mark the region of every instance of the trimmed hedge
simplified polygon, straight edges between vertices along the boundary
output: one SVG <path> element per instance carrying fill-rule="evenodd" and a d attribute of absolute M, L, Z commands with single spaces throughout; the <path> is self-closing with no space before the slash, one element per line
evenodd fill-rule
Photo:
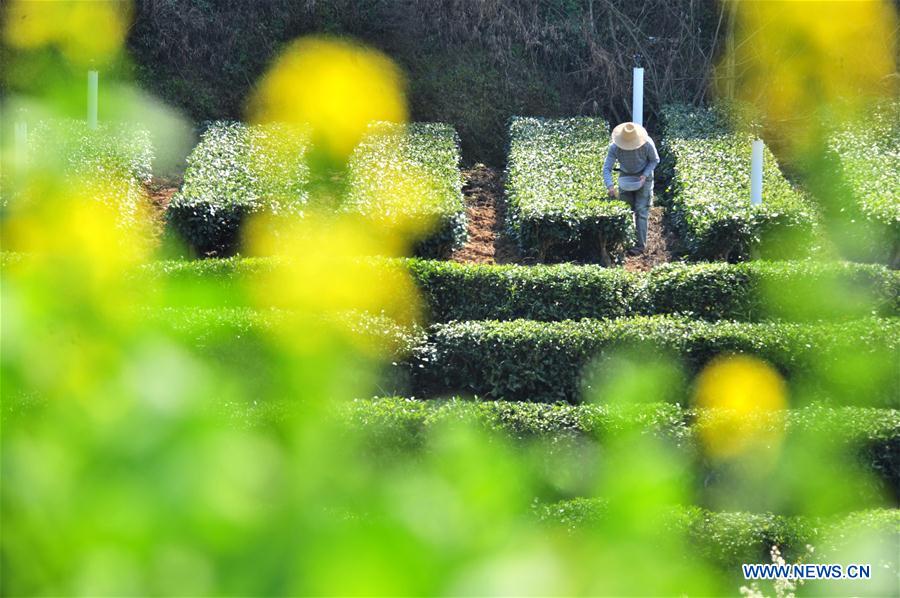
<path fill-rule="evenodd" d="M 626 203 L 608 198 L 602 175 L 602 168 L 609 142 L 609 126 L 604 120 L 593 118 L 574 118 L 553 120 L 517 117 L 510 121 L 510 146 L 507 169 L 508 223 L 524 254 L 540 261 L 577 259 L 608 264 L 633 238 L 632 212 Z"/>
<path fill-rule="evenodd" d="M 292 326 L 298 321 L 307 327 L 310 315 L 278 309 L 255 309 L 247 307 L 185 308 L 166 308 L 147 310 L 146 319 L 162 328 L 184 337 L 200 347 L 212 347 L 218 344 L 239 345 L 248 339 L 252 344 L 261 339 L 273 339 L 272 332 Z M 331 326 L 365 338 L 387 350 L 399 354 L 407 354 L 426 343 L 425 330 L 416 325 L 405 326 L 383 314 L 372 314 L 348 310 L 315 316 L 322 325 Z"/>
<path fill-rule="evenodd" d="M 872 259 L 900 266 L 900 184 L 897 179 L 900 166 L 900 102 L 893 102 L 869 113 L 863 125 L 846 128 L 830 138 L 828 147 L 840 165 L 843 177 L 856 197 L 863 217 L 874 226 L 874 230 L 869 232 L 872 242 L 868 250 Z"/>
<path fill-rule="evenodd" d="M 678 405 L 669 403 L 644 404 L 621 408 L 590 404 L 575 405 L 504 401 L 473 401 L 456 398 L 448 400 L 421 400 L 398 397 L 357 400 L 346 407 L 346 414 L 351 424 L 365 427 L 376 432 L 386 445 L 407 446 L 420 446 L 424 441 L 430 428 L 450 421 L 468 419 L 493 430 L 521 440 L 553 437 L 561 435 L 575 435 L 597 440 L 626 428 L 636 426 L 650 433 L 655 433 L 680 443 L 690 440 L 690 415 Z M 889 428 L 886 423 L 870 428 L 877 434 Z"/>
<path fill-rule="evenodd" d="M 236 122 L 216 122 L 208 129 L 188 159 L 184 187 L 171 201 L 166 216 L 171 229 L 199 255 L 231 255 L 238 251 L 242 224 L 252 214 L 262 212 L 302 215 L 309 199 L 310 171 L 307 161 L 310 141 L 307 129 L 283 124 L 249 125 Z M 458 139 L 454 130 L 448 125 L 420 123 L 405 125 L 376 123 L 351 156 L 346 176 L 347 200 L 344 209 L 404 226 L 411 219 L 433 220 L 436 231 L 415 248 L 421 255 L 439 257 L 463 242 L 466 230 L 464 202 L 461 191 Z"/>
<path fill-rule="evenodd" d="M 443 322 L 454 320 L 489 319 L 501 320 L 523 318 L 538 320 L 553 320 L 586 317 L 620 317 L 643 313 L 648 307 L 648 298 L 643 277 L 618 268 L 605 268 L 600 266 L 567 264 L 526 266 L 462 264 L 451 262 L 409 260 L 405 263 L 423 295 L 432 321 Z"/>
<path fill-rule="evenodd" d="M 494 400 L 578 403 L 582 392 L 592 386 L 584 366 L 621 348 L 638 346 L 671 356 L 694 373 L 720 353 L 750 353 L 770 362 L 789 378 L 802 382 L 805 391 L 826 396 L 837 404 L 864 405 L 895 405 L 900 389 L 895 360 L 900 344 L 900 318 L 866 319 L 836 324 L 811 324 L 708 322 L 661 316 L 622 319 L 549 322 L 525 321 L 472 321 L 433 326 L 429 331 L 399 326 L 384 316 L 348 313 L 334 315 L 330 321 L 356 331 L 401 359 L 391 369 L 391 388 L 385 387 L 382 392 L 412 393 L 422 397 L 459 394 L 475 395 Z M 277 310 L 255 310 L 247 308 L 169 309 L 152 311 L 148 317 L 175 330 L 200 347 L 228 348 L 236 367 L 247 368 L 258 339 L 270 338 L 269 327 L 289 325 L 294 314 Z"/>
<path fill-rule="evenodd" d="M 143 185 L 149 183 L 152 175 L 153 148 L 149 131 L 127 124 L 99 123 L 96 129 L 90 129 L 85 121 L 69 120 L 46 120 L 37 122 L 29 131 L 27 149 L 27 161 L 33 177 L 42 175 L 33 169 L 42 169 L 52 172 L 54 176 L 62 175 L 68 181 L 92 185 L 92 196 L 116 209 L 123 224 L 134 223 L 139 216 L 139 209 L 145 198 Z M 0 208 L 5 210 L 10 202 L 16 202 L 13 172 L 5 172 L 0 187 Z"/>
<path fill-rule="evenodd" d="M 361 388 L 369 388 L 377 373 L 379 388 L 385 393 L 406 393 L 410 386 L 408 371 L 388 362 L 410 354 L 427 341 L 425 331 L 419 327 L 402 325 L 382 314 L 369 314 L 347 311 L 314 316 L 275 309 L 260 310 L 245 307 L 215 308 L 168 308 L 147 310 L 145 319 L 153 330 L 162 331 L 176 338 L 181 346 L 195 350 L 207 364 L 227 373 L 228 386 L 222 388 L 222 400 L 251 397 L 255 400 L 281 395 L 279 388 L 284 388 L 284 376 L 294 375 L 297 367 L 309 366 L 285 363 L 285 338 L 293 338 L 302 343 L 303 335 L 319 326 L 331 332 L 324 337 L 336 344 L 327 346 L 329 351 L 342 347 L 344 360 L 333 360 L 328 363 L 335 368 L 329 375 L 350 385 L 358 381 Z"/>
<path fill-rule="evenodd" d="M 833 319 L 871 315 L 900 316 L 900 272 L 881 266 L 843 262 L 769 262 L 668 264 L 644 273 L 631 273 L 618 268 L 567 264 L 530 266 L 465 264 L 445 261 L 410 259 L 403 262 L 419 288 L 432 321 L 528 319 L 546 321 L 587 318 L 607 318 L 659 314 L 681 314 L 708 320 L 725 319 L 744 321 Z M 214 260 L 157 262 L 143 269 L 180 305 L 202 305 L 241 304 L 240 278 L 274 266 L 271 258 L 231 258 Z M 218 295 L 208 293 L 209 282 L 213 280 Z"/>
<path fill-rule="evenodd" d="M 814 385 L 822 374 L 838 375 L 841 366 L 849 367 L 866 356 L 868 390 L 846 388 L 847 400 L 860 402 L 860 392 L 866 392 L 863 401 L 895 400 L 900 392 L 895 365 L 890 361 L 900 347 L 900 319 L 867 319 L 838 324 L 741 323 L 725 321 L 713 323 L 677 317 L 654 316 L 627 319 L 542 322 L 524 320 L 459 322 L 433 326 L 429 341 L 408 364 L 415 376 L 417 394 L 436 395 L 457 393 L 478 395 L 491 399 L 577 402 L 585 385 L 583 370 L 593 360 L 618 347 L 637 345 L 680 357 L 691 371 L 696 371 L 719 353 L 750 353 L 767 360 L 789 376 L 812 376 L 808 381 Z M 842 360 L 850 357 L 855 361 L 845 364 Z"/>
<path fill-rule="evenodd" d="M 672 219 L 690 256 L 699 259 L 745 259 L 757 254 L 772 258 L 788 259 L 808 254 L 815 240 L 814 232 L 817 215 L 811 202 L 794 190 L 781 173 L 774 157 L 767 148 L 764 152 L 763 185 L 763 202 L 753 207 L 749 201 L 751 138 L 750 134 L 725 132 L 722 112 L 679 105 L 670 105 L 663 108 L 662 117 L 665 124 L 665 150 L 673 159 L 672 175 L 667 192 L 671 206 Z"/>
<path fill-rule="evenodd" d="M 456 397 L 446 400 L 422 400 L 400 397 L 385 397 L 373 399 L 356 400 L 346 408 L 352 422 L 394 428 L 399 424 L 408 431 L 409 422 L 415 422 L 416 428 L 422 431 L 445 420 L 472 418 L 478 423 L 521 439 L 559 434 L 574 433 L 598 440 L 626 429 L 639 428 L 643 431 L 661 435 L 678 442 L 694 442 L 696 429 L 693 425 L 701 411 L 671 403 L 642 403 L 625 406 L 505 401 L 472 401 Z M 900 410 L 874 407 L 829 407 L 818 405 L 788 410 L 785 424 L 789 430 L 806 431 L 828 431 L 829 439 L 859 443 L 892 441 L 900 438 Z"/>
<path fill-rule="evenodd" d="M 230 255 L 238 251 L 240 227 L 249 215 L 264 211 L 275 213 L 301 213 L 306 200 L 309 171 L 305 157 L 310 145 L 308 133 L 304 129 L 280 124 L 250 126 L 237 122 L 216 122 L 209 127 L 187 160 L 183 188 L 172 199 L 166 213 L 167 224 L 198 255 Z"/>
<path fill-rule="evenodd" d="M 349 195 L 346 209 L 357 212 L 374 219 L 387 219 L 390 224 L 402 224 L 401 220 L 412 218 L 432 229 L 417 245 L 413 253 L 425 257 L 444 257 L 464 243 L 467 235 L 466 209 L 462 192 L 462 179 L 459 169 L 460 156 L 458 135 L 452 126 L 439 123 L 413 123 L 407 124 L 375 123 L 353 152 L 349 162 Z"/>
<path fill-rule="evenodd" d="M 570 264 L 526 266 L 473 265 L 431 261 L 409 260 L 407 264 L 426 301 L 433 321 L 488 319 L 505 320 L 513 319 L 552 320 L 616 317 L 657 314 L 683 314 L 705 319 L 730 319 L 746 321 L 773 319 L 802 320 L 879 315 L 900 315 L 900 273 L 878 266 L 839 262 L 774 262 L 756 261 L 737 264 L 669 264 L 645 273 L 630 273 L 623 270 Z"/>

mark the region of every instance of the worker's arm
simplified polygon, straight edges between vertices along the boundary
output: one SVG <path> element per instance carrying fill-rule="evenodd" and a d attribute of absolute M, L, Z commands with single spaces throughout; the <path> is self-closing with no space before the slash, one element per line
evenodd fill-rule
<path fill-rule="evenodd" d="M 613 186 L 612 172 L 616 159 L 616 148 L 615 144 L 610 144 L 603 167 L 603 177 L 606 188 L 610 190 Z"/>
<path fill-rule="evenodd" d="M 654 171 L 660 160 L 657 149 L 652 139 L 648 138 L 646 145 L 648 154 L 648 161 L 642 173 L 644 177 L 652 177 Z"/>

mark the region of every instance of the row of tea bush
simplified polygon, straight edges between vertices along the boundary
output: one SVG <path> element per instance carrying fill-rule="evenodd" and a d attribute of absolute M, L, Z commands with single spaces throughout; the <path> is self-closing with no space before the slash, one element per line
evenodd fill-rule
<path fill-rule="evenodd" d="M 808 255 L 815 244 L 814 228 L 818 217 L 813 202 L 792 187 L 782 174 L 772 153 L 765 147 L 763 165 L 763 195 L 761 204 L 751 205 L 750 198 L 751 138 L 749 133 L 730 131 L 722 111 L 670 104 L 662 110 L 665 143 L 663 151 L 671 168 L 671 178 L 666 192 L 671 209 L 672 222 L 679 233 L 687 251 L 695 259 L 744 259 L 755 254 L 785 259 Z"/>
<path fill-rule="evenodd" d="M 602 175 L 602 170 L 609 143 L 609 125 L 603 119 L 582 117 L 562 119 L 513 118 L 510 127 L 510 144 L 506 176 L 509 227 L 524 254 L 539 261 L 568 260 L 599 261 L 607 266 L 633 239 L 632 213 L 626 202 L 609 199 Z"/>
<path fill-rule="evenodd" d="M 587 319 L 552 322 L 476 320 L 433 325 L 427 329 L 398 325 L 386 317 L 336 312 L 325 317 L 394 357 L 389 376 L 383 381 L 385 391 L 427 397 L 463 394 L 498 400 L 579 403 L 598 393 L 597 376 L 602 377 L 618 366 L 607 359 L 624 351 L 649 364 L 669 364 L 690 377 L 719 355 L 746 354 L 765 360 L 779 370 L 791 384 L 809 394 L 804 400 L 821 400 L 840 405 L 891 405 L 900 393 L 900 380 L 896 375 L 895 355 L 900 347 L 900 318 L 865 318 L 846 321 L 813 323 L 706 321 L 676 316 L 645 316 L 607 320 Z M 185 336 L 186 342 L 213 349 L 223 356 L 230 356 L 229 367 L 247 369 L 248 384 L 265 383 L 266 373 L 245 357 L 265 348 L 272 334 L 288 326 L 298 314 L 273 309 L 173 307 L 151 314 L 155 321 Z M 672 401 L 681 402 L 687 397 L 673 396 Z"/>
<path fill-rule="evenodd" d="M 264 213 L 301 215 L 311 209 L 343 210 L 401 225 L 412 219 L 419 228 L 432 229 L 415 248 L 418 255 L 437 257 L 462 244 L 466 234 L 465 207 L 461 190 L 459 141 L 454 129 L 448 125 L 424 123 L 400 124 L 374 123 L 350 156 L 346 173 L 336 174 L 341 180 L 333 183 L 342 199 L 334 203 L 334 192 L 319 197 L 312 193 L 308 157 L 311 145 L 308 130 L 284 125 L 250 125 L 234 122 L 219 122 L 211 125 L 189 157 L 181 191 L 172 200 L 166 214 L 169 226 L 199 255 L 230 255 L 239 249 L 242 225 L 250 215 Z"/>
<path fill-rule="evenodd" d="M 143 186 L 151 181 L 154 153 L 150 133 L 141 127 L 100 123 L 93 130 L 82 120 L 41 120 L 27 132 L 27 142 L 24 147 L 6 155 L 9 159 L 0 170 L 0 207 L 4 211 L 14 209 L 18 202 L 28 203 L 48 199 L 63 190 L 85 200 L 98 200 L 115 209 L 123 226 L 130 224 L 145 216 L 141 213 L 145 196 Z M 54 177 L 60 175 L 68 188 L 64 190 L 39 187 L 42 180 L 40 169 L 47 169 Z"/>
<path fill-rule="evenodd" d="M 895 355 L 900 346 L 900 318 L 864 319 L 838 323 L 807 324 L 779 322 L 750 323 L 725 321 L 708 322 L 669 315 L 608 320 L 569 320 L 551 323 L 526 320 L 498 321 L 469 321 L 435 325 L 430 332 L 428 341 L 409 360 L 417 392 L 425 395 L 472 394 L 491 399 L 577 402 L 592 391 L 591 377 L 608 365 L 589 367 L 611 353 L 634 347 L 647 359 L 672 358 L 694 374 L 719 354 L 750 354 L 768 361 L 791 380 L 803 381 L 805 388 L 841 388 L 844 395 L 829 397 L 838 404 L 888 404 L 900 394 L 900 380 L 896 375 Z M 843 380 L 853 380 L 855 384 L 842 384 Z"/>
<path fill-rule="evenodd" d="M 679 314 L 708 320 L 727 319 L 743 321 L 836 319 L 871 315 L 900 316 L 900 272 L 879 265 L 844 262 L 771 262 L 760 260 L 741 263 L 672 263 L 644 273 L 590 265 L 560 264 L 530 266 L 470 264 L 413 258 L 396 262 L 408 269 L 424 300 L 427 318 L 432 322 L 493 319 L 497 320 L 528 319 L 545 321 L 588 318 L 608 318 L 660 314 Z M 166 287 L 181 306 L 203 305 L 206 287 L 212 280 L 223 293 L 216 300 L 239 305 L 241 280 L 278 265 L 275 258 L 233 258 L 196 261 L 160 261 L 146 267 L 143 273 Z"/>

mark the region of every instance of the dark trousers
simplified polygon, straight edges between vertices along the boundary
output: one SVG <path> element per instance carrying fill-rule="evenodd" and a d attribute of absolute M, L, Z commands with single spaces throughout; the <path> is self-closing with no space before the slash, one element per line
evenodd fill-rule
<path fill-rule="evenodd" d="M 645 249 L 647 236 L 649 209 L 652 204 L 652 200 L 653 178 L 648 178 L 640 189 L 633 191 L 625 191 L 619 188 L 619 197 L 631 207 L 634 213 L 634 218 L 637 237 L 637 243 L 636 247 L 641 250 Z"/>

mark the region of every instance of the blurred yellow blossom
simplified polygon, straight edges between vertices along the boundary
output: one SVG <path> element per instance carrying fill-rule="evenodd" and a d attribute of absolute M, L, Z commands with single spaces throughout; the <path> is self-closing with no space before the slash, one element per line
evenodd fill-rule
<path fill-rule="evenodd" d="M 702 410 L 698 415 L 698 427 L 701 440 L 709 455 L 715 458 L 734 458 L 754 449 L 778 447 L 784 433 L 783 417 L 787 406 L 786 386 L 780 374 L 766 362 L 754 357 L 742 355 L 715 358 L 697 377 L 695 395 L 695 405 Z"/>
<path fill-rule="evenodd" d="M 337 324 L 339 333 L 349 333 L 352 341 L 362 344 L 362 349 L 372 349 L 371 339 L 352 326 L 344 326 L 362 314 L 386 316 L 400 326 L 409 326 L 419 315 L 419 303 L 416 289 L 408 271 L 385 258 L 397 250 L 398 236 L 375 226 L 360 216 L 348 215 L 307 214 L 303 219 L 259 217 L 249 223 L 246 245 L 252 254 L 276 256 L 280 258 L 272 268 L 261 272 L 249 280 L 251 292 L 258 307 L 281 309 L 293 314 L 305 332 L 310 333 L 323 323 Z M 306 341 L 296 335 L 297 330 L 287 325 L 284 330 L 296 341 Z M 310 335 L 306 340 L 313 345 L 316 340 Z"/>
<path fill-rule="evenodd" d="M 814 130 L 796 118 L 819 108 L 860 110 L 865 108 L 872 98 L 892 93 L 885 82 L 896 70 L 893 42 L 897 21 L 896 11 L 890 2 L 883 0 L 866 0 L 857 2 L 797 1 L 737 2 L 736 6 L 737 28 L 734 54 L 725 56 L 723 66 L 739 65 L 735 83 L 736 98 L 749 103 L 761 111 L 771 125 L 790 126 L 792 134 L 786 138 L 799 150 L 814 140 Z"/>
<path fill-rule="evenodd" d="M 53 45 L 57 46 L 68 61 L 85 67 L 93 62 L 103 63 L 113 58 L 123 44 L 130 19 L 130 2 L 96 0 L 92 1 L 60 0 L 41 2 L 30 0 L 14 0 L 7 10 L 4 39 L 11 47 L 27 50 Z"/>
<path fill-rule="evenodd" d="M 361 208 L 373 226 L 384 230 L 383 241 L 386 250 L 393 254 L 402 253 L 405 249 L 404 245 L 411 241 L 423 238 L 433 231 L 438 223 L 438 216 L 442 198 L 439 190 L 441 181 L 425 169 L 412 164 L 404 164 L 403 172 L 392 173 L 388 172 L 383 174 L 386 184 L 373 187 L 370 196 L 366 198 L 368 206 Z"/>
<path fill-rule="evenodd" d="M 263 79 L 250 104 L 251 119 L 256 122 L 274 122 L 308 123 L 312 128 L 314 141 L 318 148 L 341 160 L 347 157 L 372 121 L 404 122 L 407 118 L 403 78 L 400 71 L 391 60 L 379 52 L 347 41 L 317 36 L 300 39 L 289 45 Z"/>
<path fill-rule="evenodd" d="M 132 222 L 124 222 L 116 206 L 96 199 L 111 192 L 101 182 L 82 179 L 54 179 L 46 172 L 42 179 L 33 181 L 24 188 L 1 223 L 4 249 L 16 252 L 3 267 L 4 298 L 3 315 L 5 322 L 13 321 L 17 324 L 4 330 L 4 348 L 10 361 L 29 365 L 22 372 L 30 387 L 41 390 L 46 396 L 88 399 L 124 359 L 118 343 L 133 330 L 140 318 L 134 305 L 150 295 L 147 289 L 138 289 L 133 278 L 134 269 L 148 259 L 152 251 L 151 236 L 145 227 L 150 220 L 142 215 Z"/>
<path fill-rule="evenodd" d="M 97 198 L 115 197 L 121 190 L 118 180 L 102 181 L 85 177 L 53 180 L 49 176 L 39 180 L 35 179 L 24 189 L 2 224 L 4 249 L 26 253 L 43 260 L 60 260 L 84 268 L 80 287 L 93 282 L 104 283 L 149 258 L 152 248 L 149 215 L 142 212 L 145 206 L 132 207 L 140 213 L 125 220 L 119 206 Z"/>

